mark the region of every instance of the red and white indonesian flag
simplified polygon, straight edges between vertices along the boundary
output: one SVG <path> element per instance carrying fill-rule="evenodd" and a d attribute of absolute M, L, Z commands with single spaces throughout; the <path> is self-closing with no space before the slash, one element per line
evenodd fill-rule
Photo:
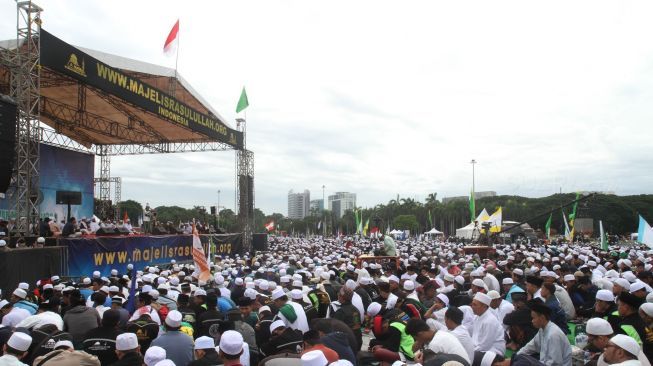
<path fill-rule="evenodd" d="M 193 224 L 193 248 L 192 252 L 195 265 L 196 269 L 199 274 L 199 280 L 204 281 L 208 281 L 210 275 L 210 271 L 206 256 L 205 256 L 204 252 L 195 224 Z"/>
<path fill-rule="evenodd" d="M 163 50 L 167 56 L 171 56 L 175 55 L 178 46 L 179 36 L 178 31 L 179 33 L 179 20 L 177 20 L 166 39 Z"/>
<path fill-rule="evenodd" d="M 270 221 L 269 223 L 265 224 L 265 229 L 269 232 L 274 230 L 275 226 L 274 221 Z"/>

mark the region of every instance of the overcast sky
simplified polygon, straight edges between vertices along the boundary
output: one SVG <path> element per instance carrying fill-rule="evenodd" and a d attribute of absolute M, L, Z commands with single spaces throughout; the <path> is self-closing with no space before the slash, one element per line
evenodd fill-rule
<path fill-rule="evenodd" d="M 163 56 L 162 45 L 176 18 L 180 19 L 179 72 L 234 126 L 236 101 L 244 84 L 249 97 L 247 145 L 255 154 L 256 206 L 267 212 L 287 213 L 287 190 L 311 190 L 312 198 L 321 198 L 323 184 L 327 195 L 336 191 L 357 192 L 359 206 L 368 207 L 402 195 L 423 200 L 429 192 L 438 192 L 438 197 L 469 194 L 472 182 L 470 159 L 476 159 L 476 190 L 536 197 L 580 190 L 614 191 L 618 194 L 652 193 L 653 111 L 653 2 L 644 1 L 447 1 L 195 1 L 41 1 L 43 27 L 68 43 L 174 68 L 174 59 Z M 234 152 L 218 152 L 122 157 L 112 159 L 111 175 L 123 177 L 122 197 L 156 205 L 214 205 L 221 189 L 221 204 L 234 209 Z M 15 38 L 15 1 L 0 0 L 0 39 Z"/>

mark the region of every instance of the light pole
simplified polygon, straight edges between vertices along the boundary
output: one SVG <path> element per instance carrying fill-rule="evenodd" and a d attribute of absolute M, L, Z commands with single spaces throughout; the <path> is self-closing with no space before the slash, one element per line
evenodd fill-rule
<path fill-rule="evenodd" d="M 470 163 L 472 164 L 473 181 L 471 182 L 473 183 L 472 187 L 472 191 L 475 196 L 475 164 L 478 162 L 474 159 L 472 159 Z"/>
<path fill-rule="evenodd" d="M 322 206 L 323 204 L 322 211 L 322 216 L 321 214 L 323 221 L 323 237 L 327 236 L 326 235 L 326 224 L 325 209 L 326 205 L 325 198 L 325 185 L 322 186 L 323 194 L 323 199 Z"/>

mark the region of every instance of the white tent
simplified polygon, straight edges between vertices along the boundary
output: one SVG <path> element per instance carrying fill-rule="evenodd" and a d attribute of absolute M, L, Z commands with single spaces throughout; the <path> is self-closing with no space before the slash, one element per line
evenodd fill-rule
<path fill-rule="evenodd" d="M 392 235 L 403 234 L 403 231 L 395 229 L 396 230 L 393 230 L 389 233 Z"/>
<path fill-rule="evenodd" d="M 444 233 L 434 228 L 433 228 L 429 231 L 424 233 L 424 234 L 429 235 L 443 235 Z"/>
<path fill-rule="evenodd" d="M 479 226 L 475 228 L 474 222 L 470 223 L 462 228 L 456 229 L 456 237 L 466 239 L 471 239 L 475 230 L 476 232 L 476 237 L 480 232 L 480 226 L 482 222 L 489 221 L 490 217 L 485 208 L 484 208 L 475 220 Z"/>

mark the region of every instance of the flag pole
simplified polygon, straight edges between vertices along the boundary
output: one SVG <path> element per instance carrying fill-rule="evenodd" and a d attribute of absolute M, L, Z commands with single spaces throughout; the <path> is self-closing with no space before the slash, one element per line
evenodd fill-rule
<path fill-rule="evenodd" d="M 178 57 L 179 55 L 180 45 L 180 34 L 178 30 L 177 32 L 177 46 L 175 64 L 175 79 L 177 79 Z"/>

